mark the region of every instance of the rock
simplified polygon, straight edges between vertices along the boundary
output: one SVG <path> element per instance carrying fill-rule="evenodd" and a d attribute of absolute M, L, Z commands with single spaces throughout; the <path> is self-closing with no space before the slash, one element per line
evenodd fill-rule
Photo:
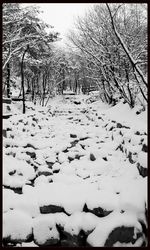
<path fill-rule="evenodd" d="M 46 159 L 46 163 L 48 166 L 48 168 L 52 169 L 52 167 L 54 164 L 54 162 L 48 162 Z"/>
<path fill-rule="evenodd" d="M 96 158 L 93 153 L 90 153 L 90 159 L 91 161 L 95 161 L 96 159 Z"/>
<path fill-rule="evenodd" d="M 121 227 L 115 228 L 109 235 L 105 243 L 104 247 L 113 247 L 113 246 L 116 242 L 123 243 L 130 243 L 134 244 L 137 240 L 139 238 L 143 236 L 144 235 L 140 232 L 139 234 L 138 232 L 135 238 L 134 227 L 127 227 L 123 226 Z"/>
<path fill-rule="evenodd" d="M 118 123 L 117 124 L 117 128 L 122 128 L 122 124 Z"/>
<path fill-rule="evenodd" d="M 14 192 L 18 194 L 22 194 L 22 187 L 13 188 L 13 187 L 6 186 L 4 185 L 5 188 L 13 190 Z"/>
<path fill-rule="evenodd" d="M 70 141 L 71 147 L 68 148 L 71 148 L 76 146 L 76 145 L 79 141 L 80 140 L 75 140 L 71 142 Z"/>
<path fill-rule="evenodd" d="M 69 233 L 64 231 L 64 236 L 62 240 L 61 238 L 61 246 L 64 247 L 81 247 L 79 246 L 83 247 L 86 246 L 86 240 L 87 236 L 84 232 L 82 229 L 78 235 L 72 235 Z"/>
<path fill-rule="evenodd" d="M 14 175 L 16 172 L 16 170 L 12 170 L 14 171 L 9 172 L 9 175 Z"/>
<path fill-rule="evenodd" d="M 31 119 L 37 123 L 38 121 L 38 119 L 34 117 Z"/>
<path fill-rule="evenodd" d="M 28 147 L 32 148 L 36 150 L 38 148 L 35 148 L 32 144 L 28 143 L 26 144 L 28 145 L 24 146 L 24 148 L 28 148 Z"/>
<path fill-rule="evenodd" d="M 38 176 L 45 175 L 43 176 L 48 176 L 52 175 L 52 173 L 48 171 L 39 171 L 38 174 Z"/>
<path fill-rule="evenodd" d="M 100 207 L 96 208 L 92 209 L 94 210 L 90 210 L 88 211 L 94 214 L 99 217 L 104 217 L 108 215 L 112 212 L 114 211 L 109 211 L 105 210 Z"/>
<path fill-rule="evenodd" d="M 64 212 L 64 208 L 56 205 L 45 205 L 41 207 L 40 208 L 40 212 L 43 214 L 56 213 L 60 212 Z"/>
<path fill-rule="evenodd" d="M 53 246 L 57 245 L 60 240 L 59 233 L 56 227 L 54 215 L 52 214 L 47 214 L 43 215 L 43 214 L 39 216 L 34 218 L 33 224 L 33 228 L 34 242 L 36 244 L 39 246 Z"/>
<path fill-rule="evenodd" d="M 74 160 L 74 158 L 69 156 L 68 155 L 68 159 L 70 162 Z"/>
<path fill-rule="evenodd" d="M 128 156 L 129 162 L 132 164 L 136 163 L 135 162 L 134 160 L 133 162 L 132 156 L 132 152 L 129 151 Z"/>
<path fill-rule="evenodd" d="M 30 152 L 26 151 L 26 154 L 30 156 L 31 158 L 35 159 L 36 157 L 36 153 L 34 152 Z"/>
<path fill-rule="evenodd" d="M 18 122 L 23 122 L 23 119 L 19 119 L 21 120 L 18 120 Z"/>
<path fill-rule="evenodd" d="M 74 158 L 79 160 L 82 156 L 83 155 L 76 154 L 75 156 L 76 157 Z"/>
<path fill-rule="evenodd" d="M 124 149 L 121 143 L 116 149 L 116 150 L 120 149 L 120 151 L 124 152 Z"/>
<path fill-rule="evenodd" d="M 53 173 L 59 173 L 60 169 L 55 169 L 57 170 L 53 170 Z"/>
<path fill-rule="evenodd" d="M 142 151 L 146 152 L 147 154 L 148 150 L 148 146 L 145 144 L 143 144 Z"/>
<path fill-rule="evenodd" d="M 5 243 L 9 242 L 16 243 L 26 242 L 31 240 L 33 239 L 32 230 L 32 217 L 31 217 L 26 213 L 20 210 L 14 209 L 16 210 L 9 210 L 8 212 L 4 213 L 3 220 L 3 238 L 5 241 Z"/>
<path fill-rule="evenodd" d="M 98 116 L 98 120 L 99 119 L 103 121 L 102 117 Z"/>
<path fill-rule="evenodd" d="M 141 135 L 139 131 L 137 131 L 136 130 L 135 135 Z"/>
<path fill-rule="evenodd" d="M 74 101 L 74 104 L 78 105 L 82 103 L 79 101 Z"/>
<path fill-rule="evenodd" d="M 122 136 L 123 136 L 123 134 L 121 130 L 120 130 L 119 134 Z"/>
<path fill-rule="evenodd" d="M 137 163 L 137 167 L 140 175 L 143 177 L 149 176 L 148 175 L 148 169 L 141 166 L 140 163 Z"/>
<path fill-rule="evenodd" d="M 7 128 L 6 131 L 12 131 L 12 128 Z"/>
<path fill-rule="evenodd" d="M 88 136 L 80 138 L 80 141 L 82 141 L 90 138 L 91 137 Z"/>
<path fill-rule="evenodd" d="M 104 208 L 98 207 L 93 209 L 89 209 L 85 203 L 83 210 L 85 212 L 92 212 L 90 213 L 94 214 L 99 217 L 104 217 L 108 215 L 112 212 L 114 211 L 109 211 L 102 209 Z"/>
<path fill-rule="evenodd" d="M 85 151 L 85 145 L 80 144 L 80 145 Z"/>
<path fill-rule="evenodd" d="M 111 131 L 116 127 L 113 126 L 108 130 Z"/>
<path fill-rule="evenodd" d="M 75 134 L 70 134 L 70 137 L 73 138 L 77 138 L 77 135 Z"/>
<path fill-rule="evenodd" d="M 36 240 L 34 240 L 34 243 L 38 245 L 39 247 L 43 247 L 50 246 L 48 247 L 53 246 L 54 246 L 58 244 L 59 240 L 52 237 L 52 238 L 45 240 L 45 242 L 41 243 Z"/>
<path fill-rule="evenodd" d="M 126 126 L 122 126 L 122 128 L 130 129 L 130 127 Z"/>

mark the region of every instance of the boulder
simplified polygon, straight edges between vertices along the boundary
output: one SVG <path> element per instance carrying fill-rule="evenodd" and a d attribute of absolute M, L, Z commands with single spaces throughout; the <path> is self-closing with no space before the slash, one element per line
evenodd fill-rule
<path fill-rule="evenodd" d="M 148 151 L 148 146 L 145 144 L 143 144 L 142 151 L 147 153 Z"/>
<path fill-rule="evenodd" d="M 5 244 L 10 243 L 17 243 L 26 242 L 31 240 L 31 242 L 33 238 L 32 229 L 32 217 L 31 217 L 26 213 L 20 210 L 14 209 L 16 210 L 9 210 L 8 212 L 4 213 L 3 220 L 3 237 Z"/>
<path fill-rule="evenodd" d="M 78 105 L 82 103 L 79 101 L 74 101 L 74 104 Z"/>
<path fill-rule="evenodd" d="M 61 239 L 61 246 L 64 247 L 85 247 L 86 245 L 86 241 L 87 235 L 85 234 L 83 230 L 82 229 L 78 235 L 72 235 L 69 233 L 64 231 L 63 233 L 63 237 Z"/>
<path fill-rule="evenodd" d="M 31 158 L 35 159 L 36 157 L 36 153 L 34 152 L 30 152 L 26 151 L 26 154 L 30 156 Z"/>
<path fill-rule="evenodd" d="M 90 159 L 91 161 L 95 161 L 96 159 L 96 158 L 93 153 L 90 153 Z"/>
<path fill-rule="evenodd" d="M 99 217 L 104 217 L 108 215 L 112 212 L 114 212 L 112 210 L 110 211 L 104 210 L 103 208 L 99 207 L 91 209 L 88 208 L 86 204 L 85 203 L 83 210 L 85 212 L 90 212 L 95 215 Z"/>
<path fill-rule="evenodd" d="M 15 193 L 22 194 L 22 187 L 15 187 L 17 188 L 13 187 L 7 186 L 4 185 L 5 188 L 13 190 Z"/>
<path fill-rule="evenodd" d="M 34 149 L 38 149 L 32 145 L 33 144 L 27 143 L 24 147 L 24 148 L 28 148 L 29 147 Z"/>
<path fill-rule="evenodd" d="M 33 227 L 34 243 L 38 245 L 39 246 L 53 246 L 57 245 L 60 240 L 59 233 L 56 227 L 54 215 L 50 214 L 52 215 L 44 214 L 46 215 L 41 215 L 35 218 L 33 223 Z"/>
<path fill-rule="evenodd" d="M 148 175 L 148 169 L 141 166 L 140 163 L 137 163 L 137 168 L 139 172 L 139 174 L 143 177 L 149 176 Z"/>
<path fill-rule="evenodd" d="M 54 205 L 43 205 L 45 206 L 41 206 L 40 209 L 41 214 L 46 214 L 53 213 L 64 212 L 64 208 L 60 206 Z"/>
<path fill-rule="evenodd" d="M 137 233 L 136 238 L 135 236 L 134 227 L 129 227 L 121 226 L 123 227 L 118 227 L 113 230 L 109 235 L 105 243 L 104 247 L 113 247 L 113 245 L 117 242 L 125 244 L 125 243 L 129 244 L 128 243 L 134 244 L 137 240 L 139 238 L 143 236 L 143 234 L 141 232 Z M 141 246 L 143 246 L 143 242 L 144 243 L 142 240 Z"/>
<path fill-rule="evenodd" d="M 94 214 L 99 217 L 104 217 L 108 215 L 112 212 L 114 211 L 110 210 L 112 211 L 108 211 L 103 209 L 104 208 L 98 207 L 91 210 L 89 209 L 88 208 L 89 212 L 90 212 Z"/>
<path fill-rule="evenodd" d="M 45 175 L 43 176 L 48 176 L 52 175 L 52 173 L 48 171 L 39 171 L 38 174 L 38 176 Z"/>
<path fill-rule="evenodd" d="M 75 134 L 70 134 L 70 137 L 73 138 L 77 138 L 77 135 Z"/>

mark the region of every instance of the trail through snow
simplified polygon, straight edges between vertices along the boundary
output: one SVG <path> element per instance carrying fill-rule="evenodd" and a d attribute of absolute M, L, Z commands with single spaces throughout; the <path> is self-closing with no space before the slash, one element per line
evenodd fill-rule
<path fill-rule="evenodd" d="M 147 227 L 146 215 L 147 209 L 147 130 L 146 111 L 136 116 L 136 110 L 130 110 L 128 105 L 121 103 L 113 107 L 99 102 L 87 103 L 87 96 L 63 96 L 52 100 L 47 107 L 36 106 L 27 102 L 27 113 L 23 116 L 15 104 L 12 105 L 13 116 L 8 120 L 4 121 L 4 125 L 7 129 L 8 137 L 3 139 L 3 236 L 5 244 L 9 245 L 26 246 L 58 245 L 65 246 L 71 242 L 73 246 L 110 246 L 109 237 L 114 229 L 122 227 L 133 228 L 134 232 L 130 234 L 130 241 L 122 241 L 119 237 L 112 244 L 126 246 L 142 246 L 145 241 L 145 234 L 142 227 L 143 223 Z M 85 243 L 81 243 L 80 232 L 84 232 Z M 62 241 L 60 230 L 65 234 Z M 78 101 L 79 105 L 73 102 Z"/>

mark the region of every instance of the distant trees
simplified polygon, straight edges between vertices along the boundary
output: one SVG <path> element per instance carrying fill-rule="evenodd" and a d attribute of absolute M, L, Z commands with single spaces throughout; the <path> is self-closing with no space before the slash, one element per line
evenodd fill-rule
<path fill-rule="evenodd" d="M 71 42 L 77 47 L 84 62 L 84 69 L 86 73 L 85 77 L 90 79 L 99 87 L 102 99 L 112 104 L 116 102 L 117 98 L 122 98 L 132 107 L 134 107 L 136 99 L 139 98 L 144 101 L 147 101 L 147 79 L 146 81 L 147 73 L 147 19 L 146 6 L 143 4 L 100 4 L 95 6 L 82 18 L 79 17 L 76 22 L 75 31 L 70 31 L 68 36 Z"/>

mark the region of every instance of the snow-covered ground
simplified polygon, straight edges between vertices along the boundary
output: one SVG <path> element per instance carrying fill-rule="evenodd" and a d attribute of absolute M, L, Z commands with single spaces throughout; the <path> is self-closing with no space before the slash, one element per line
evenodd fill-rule
<path fill-rule="evenodd" d="M 11 105 L 13 116 L 4 122 L 4 126 L 7 130 L 7 138 L 3 138 L 3 236 L 5 245 L 30 246 L 56 245 L 61 246 L 91 246 L 95 247 L 108 246 L 142 246 L 146 245 L 147 211 L 147 112 L 145 111 L 137 116 L 136 109 L 131 110 L 128 105 L 121 102 L 115 106 L 111 107 L 99 101 L 91 103 L 87 101 L 87 96 L 78 95 L 53 98 L 47 107 L 36 106 L 28 102 L 26 115 L 21 114 L 21 103 Z"/>

